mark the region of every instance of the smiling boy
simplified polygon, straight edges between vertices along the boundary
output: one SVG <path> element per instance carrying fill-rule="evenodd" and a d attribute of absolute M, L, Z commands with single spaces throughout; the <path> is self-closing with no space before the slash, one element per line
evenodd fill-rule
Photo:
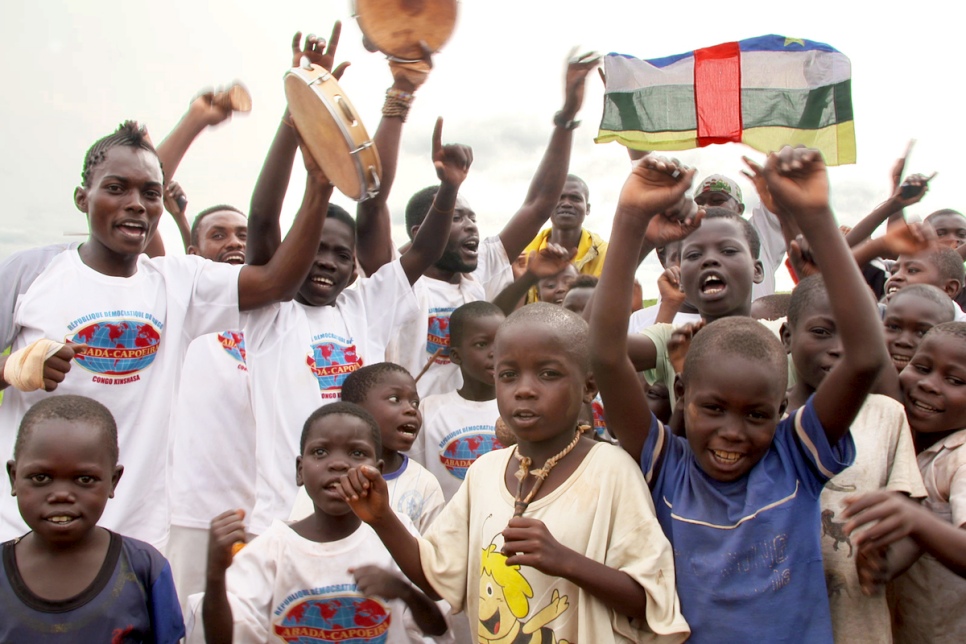
<path fill-rule="evenodd" d="M 43 378 L 35 388 L 82 394 L 104 403 L 118 420 L 120 448 L 129 469 L 128 481 L 103 515 L 104 526 L 161 546 L 169 532 L 167 459 L 158 457 L 168 451 L 172 394 L 177 390 L 185 351 L 194 337 L 239 326 L 239 310 L 254 309 L 292 296 L 308 268 L 322 225 L 309 211 L 299 212 L 278 258 L 261 266 L 233 266 L 192 256 L 148 259 L 143 253 L 161 218 L 163 176 L 160 160 L 144 129 L 130 120 L 92 146 L 86 155 L 81 184 L 75 191 L 75 206 L 89 218 L 90 236 L 78 249 L 70 248 L 54 256 L 9 310 L 0 312 L 6 328 L 12 328 L 13 353 L 0 386 L 8 385 L 11 367 L 40 340 L 65 341 L 70 344 L 41 365 Z M 0 452 L 10 453 L 18 421 L 30 406 L 44 397 L 45 392 L 10 389 L 0 407 Z M 0 538 L 14 537 L 25 529 L 9 494 L 0 501 Z M 306 191 L 317 204 L 326 205 L 332 187 L 327 182 L 311 179 Z M 19 276 L 2 274 L 0 278 L 16 281 Z M 75 356 L 74 348 L 83 343 L 87 347 Z"/>
<path fill-rule="evenodd" d="M 158 551 L 146 543 L 115 533 L 96 525 L 109 499 L 113 497 L 124 468 L 118 464 L 117 427 L 108 409 L 90 398 L 66 395 L 45 397 L 24 415 L 7 469 L 14 496 L 30 532 L 2 545 L 3 574 L 0 578 L 0 642 L 106 642 L 118 639 L 174 644 L 184 635 L 184 627 L 169 565 Z"/>
<path fill-rule="evenodd" d="M 826 480 L 852 463 L 854 446 L 848 430 L 883 364 L 881 326 L 861 276 L 837 228 L 829 206 L 826 171 L 819 152 L 787 148 L 769 157 L 765 172 L 771 193 L 794 217 L 812 246 L 820 268 L 838 278 L 828 286 L 832 312 L 842 335 L 843 353 L 814 396 L 795 416 L 783 420 L 787 366 L 785 352 L 775 336 L 755 320 L 733 316 L 713 321 L 696 333 L 674 386 L 683 412 L 686 438 L 674 435 L 654 417 L 623 346 L 633 277 L 640 252 L 686 236 L 702 221 L 672 219 L 662 214 L 678 202 L 690 184 L 695 171 L 649 156 L 635 167 L 622 190 L 615 219 L 609 260 L 599 283 L 591 318 L 593 369 L 607 410 L 608 426 L 645 473 L 663 529 L 674 547 L 678 590 L 694 642 L 798 640 L 812 642 L 833 641 L 819 542 L 819 496 Z M 708 240 L 700 249 L 685 242 L 683 261 L 692 247 L 692 262 L 708 261 L 704 280 L 733 256 L 746 255 L 735 239 L 719 243 Z"/>

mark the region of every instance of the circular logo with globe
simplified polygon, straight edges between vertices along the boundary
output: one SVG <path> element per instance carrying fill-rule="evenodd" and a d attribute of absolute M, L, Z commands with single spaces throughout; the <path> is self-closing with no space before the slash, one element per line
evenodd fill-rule
<path fill-rule="evenodd" d="M 483 428 L 478 432 L 466 433 L 456 437 L 446 444 L 440 454 L 440 461 L 449 472 L 458 479 L 465 479 L 467 469 L 481 456 L 489 452 L 503 447 L 495 435 L 495 430 L 492 426 Z"/>
<path fill-rule="evenodd" d="M 69 340 L 73 342 L 87 344 L 87 349 L 75 358 L 76 363 L 87 370 L 101 375 L 118 377 L 132 374 L 146 369 L 155 359 L 161 339 L 158 329 L 148 322 L 139 320 L 114 320 L 95 322 L 79 329 Z"/>
<path fill-rule="evenodd" d="M 274 626 L 275 635 L 286 642 L 296 644 L 315 644 L 319 642 L 336 642 L 352 644 L 386 643 L 391 619 L 387 607 L 375 599 L 354 595 L 338 595 L 322 597 L 310 597 L 291 606 Z"/>

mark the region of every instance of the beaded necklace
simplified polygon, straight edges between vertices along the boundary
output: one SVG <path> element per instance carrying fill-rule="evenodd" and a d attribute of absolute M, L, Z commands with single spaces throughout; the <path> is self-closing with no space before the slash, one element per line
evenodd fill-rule
<path fill-rule="evenodd" d="M 531 471 L 532 458 L 520 455 L 517 446 L 515 455 L 519 461 L 519 468 L 515 475 L 519 482 L 514 501 L 514 517 L 522 516 L 548 476 L 557 463 L 570 453 L 575 448 L 584 432 L 589 429 L 590 425 L 578 425 L 573 440 L 562 450 L 547 460 L 542 468 Z M 522 498 L 525 481 L 531 474 L 536 478 L 533 487 L 524 499 Z"/>

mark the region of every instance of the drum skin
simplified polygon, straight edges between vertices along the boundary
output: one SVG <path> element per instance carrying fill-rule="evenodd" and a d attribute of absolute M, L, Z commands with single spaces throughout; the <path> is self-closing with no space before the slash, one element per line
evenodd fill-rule
<path fill-rule="evenodd" d="M 302 139 L 312 156 L 328 179 L 346 196 L 359 202 L 378 194 L 381 166 L 377 151 L 355 109 L 332 75 L 320 66 L 312 64 L 310 68 L 298 67 L 289 70 L 284 77 L 285 91 L 291 116 Z"/>
<path fill-rule="evenodd" d="M 456 0 L 355 0 L 355 14 L 360 27 L 366 37 L 374 46 L 387 55 L 406 60 L 421 60 L 424 55 L 418 42 L 425 41 L 431 52 L 437 52 L 447 42 L 455 27 L 458 4 Z"/>

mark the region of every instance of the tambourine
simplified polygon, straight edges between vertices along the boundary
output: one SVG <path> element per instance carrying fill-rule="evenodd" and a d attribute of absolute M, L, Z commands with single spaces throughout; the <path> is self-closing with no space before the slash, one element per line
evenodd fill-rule
<path fill-rule="evenodd" d="M 379 50 L 389 56 L 406 61 L 422 60 L 424 54 L 420 46 L 420 41 L 425 42 L 431 52 L 436 52 L 447 42 L 455 28 L 458 0 L 353 0 L 353 13 L 366 39 Z"/>
<path fill-rule="evenodd" d="M 376 148 L 355 109 L 330 72 L 317 65 L 305 65 L 289 70 L 284 76 L 285 91 L 290 114 L 301 137 L 315 161 L 332 184 L 350 199 L 361 201 L 375 196 L 380 188 L 381 166 Z"/>

